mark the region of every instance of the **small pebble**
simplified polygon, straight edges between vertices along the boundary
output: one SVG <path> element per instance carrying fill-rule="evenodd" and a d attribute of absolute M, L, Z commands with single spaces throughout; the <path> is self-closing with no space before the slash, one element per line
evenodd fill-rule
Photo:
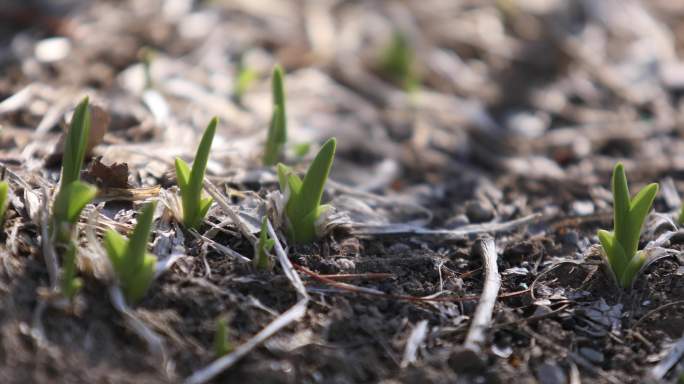
<path fill-rule="evenodd" d="M 592 348 L 585 347 L 581 347 L 579 350 L 580 355 L 581 355 L 593 363 L 598 364 L 599 364 L 603 363 L 604 359 L 604 357 L 603 353 Z"/>
<path fill-rule="evenodd" d="M 506 127 L 511 131 L 525 138 L 533 138 L 541 136 L 548 128 L 550 120 L 547 114 L 539 113 L 535 113 L 524 111 L 516 111 L 518 112 L 511 113 L 506 120 Z"/>
<path fill-rule="evenodd" d="M 571 208 L 573 214 L 580 216 L 585 216 L 593 214 L 595 210 L 594 204 L 590 201 L 582 200 L 578 200 L 573 202 Z"/>
<path fill-rule="evenodd" d="M 71 49 L 71 45 L 69 39 L 62 37 L 52 37 L 39 41 L 34 48 L 34 54 L 37 60 L 46 63 L 51 63 L 59 61 L 67 57 Z"/>
<path fill-rule="evenodd" d="M 540 384 L 563 384 L 567 382 L 567 378 L 562 368 L 556 364 L 550 363 L 545 363 L 540 365 L 536 369 L 536 375 L 538 380 Z"/>
<path fill-rule="evenodd" d="M 460 227 L 469 224 L 470 222 L 465 214 L 460 214 L 450 218 L 446 221 L 445 226 L 450 229 L 452 229 Z"/>
<path fill-rule="evenodd" d="M 337 265 L 339 268 L 341 272 L 352 272 L 356 269 L 354 261 L 351 260 L 346 258 L 341 258 L 337 260 Z"/>
<path fill-rule="evenodd" d="M 494 216 L 494 210 L 490 204 L 486 204 L 479 201 L 471 201 L 466 204 L 466 214 L 468 218 L 471 222 L 477 223 L 486 222 L 492 220 Z"/>

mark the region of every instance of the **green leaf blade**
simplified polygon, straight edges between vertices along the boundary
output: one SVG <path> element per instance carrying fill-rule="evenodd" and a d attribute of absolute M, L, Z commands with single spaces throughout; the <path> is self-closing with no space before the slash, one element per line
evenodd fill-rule
<path fill-rule="evenodd" d="M 110 229 L 104 234 L 104 243 L 107 254 L 115 273 L 121 278 L 122 275 L 125 269 L 124 267 L 125 257 L 128 246 L 128 239 L 127 239 L 114 230 Z"/>
<path fill-rule="evenodd" d="M 156 204 L 155 202 L 150 202 L 143 207 L 139 216 L 138 217 L 138 221 L 128 242 L 129 267 L 133 270 L 137 270 L 141 268 L 147 251 L 147 245 L 151 232 Z"/>
<path fill-rule="evenodd" d="M 69 129 L 66 135 L 65 143 L 62 161 L 62 171 L 61 184 L 67 185 L 79 179 L 82 166 L 84 159 L 90 132 L 91 120 L 89 108 L 89 100 L 86 96 L 75 109 Z"/>
<path fill-rule="evenodd" d="M 84 207 L 94 199 L 97 193 L 97 188 L 81 181 L 76 181 L 67 186 L 69 190 L 67 194 L 68 198 L 67 221 L 73 224 L 77 222 Z"/>
<path fill-rule="evenodd" d="M 286 105 L 284 86 L 284 76 L 282 68 L 278 64 L 274 68 L 272 78 L 272 93 L 273 103 L 276 108 L 274 108 L 274 115 L 277 115 L 277 123 L 275 133 L 275 138 L 277 143 L 285 144 L 287 137 Z"/>
<path fill-rule="evenodd" d="M 177 182 L 178 185 L 181 190 L 182 191 L 187 189 L 190 177 L 190 168 L 188 164 L 180 158 L 176 158 L 175 163 Z"/>
<path fill-rule="evenodd" d="M 64 296 L 70 300 L 73 299 L 82 287 L 82 281 L 76 276 L 78 271 L 77 268 L 77 246 L 72 242 L 70 242 L 63 256 L 63 265 L 60 286 L 61 291 Z"/>
<path fill-rule="evenodd" d="M 273 68 L 272 81 L 272 97 L 273 109 L 271 119 L 267 136 L 263 160 L 264 165 L 269 166 L 274 165 L 282 155 L 283 148 L 287 140 L 287 120 L 283 70 L 278 64 Z"/>
<path fill-rule="evenodd" d="M 612 188 L 614 200 L 614 231 L 617 241 L 622 244 L 625 244 L 630 234 L 629 220 L 630 198 L 626 175 L 622 163 L 617 163 L 614 169 L 612 179 Z"/>
<path fill-rule="evenodd" d="M 275 242 L 271 239 L 269 237 L 267 229 L 267 219 L 264 215 L 260 230 L 260 235 L 256 245 L 256 250 L 253 262 L 254 267 L 258 270 L 267 270 L 271 268 L 271 265 L 268 254 L 274 246 Z"/>
<path fill-rule="evenodd" d="M 9 183 L 6 181 L 0 181 L 0 224 L 2 224 L 4 220 L 5 214 L 9 205 Z"/>
<path fill-rule="evenodd" d="M 176 159 L 176 168 L 178 183 L 181 190 L 181 194 L 183 209 L 183 223 L 188 229 L 193 229 L 199 226 L 207 212 L 210 203 L 202 199 L 202 194 L 204 183 L 204 179 L 208 162 L 211 147 L 218 123 L 218 118 L 214 117 L 206 128 L 199 145 L 191 169 L 180 159 Z"/>
<path fill-rule="evenodd" d="M 153 281 L 156 268 L 156 256 L 146 252 L 150 229 L 152 225 L 155 203 L 147 203 L 138 215 L 138 223 L 134 229 L 130 240 L 125 238 L 114 230 L 110 230 L 105 233 L 104 242 L 108 257 L 126 298 L 129 303 L 136 303 L 144 296 Z"/>
<path fill-rule="evenodd" d="M 302 185 L 299 194 L 298 203 L 295 214 L 305 216 L 316 209 L 320 204 L 324 189 L 334 158 L 336 147 L 336 140 L 333 138 L 327 141 L 323 145 L 311 164 L 302 182 Z"/>
<path fill-rule="evenodd" d="M 229 353 L 232 349 L 229 342 L 228 337 L 228 328 L 227 319 L 222 318 L 217 321 L 216 329 L 213 346 L 215 355 L 219 357 L 223 356 Z"/>
<path fill-rule="evenodd" d="M 145 296 L 154 279 L 157 259 L 154 255 L 146 254 L 143 259 L 143 263 L 136 273 L 127 283 L 124 288 L 125 295 L 130 303 L 137 303 Z"/>
<path fill-rule="evenodd" d="M 658 184 L 652 183 L 642 189 L 630 202 L 629 217 L 629 234 L 628 238 L 630 241 L 624 244 L 625 250 L 628 254 L 635 254 L 637 250 L 640 235 L 646 218 L 653 204 L 659 189 Z"/>
<path fill-rule="evenodd" d="M 633 283 L 635 278 L 645 264 L 646 258 L 644 252 L 637 252 L 635 255 L 625 267 L 619 280 L 620 283 L 623 288 L 627 289 L 631 287 Z"/>
<path fill-rule="evenodd" d="M 192 194 L 196 194 L 199 202 L 199 196 L 203 188 L 203 184 L 211 147 L 218 123 L 218 118 L 214 117 L 210 122 L 205 131 L 200 142 L 200 144 L 197 150 L 196 156 L 193 162 L 192 169 L 190 176 L 189 185 Z"/>
<path fill-rule="evenodd" d="M 280 108 L 276 105 L 273 112 L 270 126 L 269 127 L 263 159 L 264 165 L 269 166 L 274 165 L 280 157 L 282 149 L 283 143 L 279 141 L 278 135 L 278 130 L 280 126 L 280 121 L 281 117 L 279 112 Z"/>

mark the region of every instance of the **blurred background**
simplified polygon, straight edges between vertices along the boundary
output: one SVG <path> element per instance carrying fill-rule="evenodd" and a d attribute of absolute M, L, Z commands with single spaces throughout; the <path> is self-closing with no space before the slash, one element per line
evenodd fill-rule
<path fill-rule="evenodd" d="M 112 117 L 104 139 L 110 156 L 118 144 L 155 143 L 147 149 L 161 158 L 184 152 L 213 114 L 223 120 L 212 173 L 225 175 L 255 163 L 270 115 L 270 70 L 278 62 L 287 70 L 286 83 L 291 142 L 318 143 L 330 136 L 338 136 L 341 159 L 333 177 L 367 191 L 400 190 L 407 185 L 442 184 L 443 189 L 415 192 L 441 198 L 472 194 L 472 188 L 452 188 L 449 184 L 470 185 L 483 174 L 579 184 L 579 189 L 605 181 L 616 158 L 627 158 L 627 167 L 636 179 L 681 175 L 684 170 L 682 131 L 684 64 L 678 59 L 684 36 L 684 5 L 671 1 L 602 0 L 554 0 L 292 1 L 270 0 L 27 1 L 11 0 L 0 9 L 0 145 L 4 161 L 24 162 L 47 157 L 50 148 L 42 140 L 57 140 L 61 118 L 83 94 L 91 94 Z M 156 175 L 165 167 L 151 163 L 147 172 Z"/>

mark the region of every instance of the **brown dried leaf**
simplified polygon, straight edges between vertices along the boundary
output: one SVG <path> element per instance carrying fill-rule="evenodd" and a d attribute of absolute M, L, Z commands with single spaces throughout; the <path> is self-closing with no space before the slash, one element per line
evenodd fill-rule
<path fill-rule="evenodd" d="M 114 163 L 110 165 L 103 164 L 100 158 L 96 158 L 90 165 L 83 175 L 84 180 L 94 184 L 103 189 L 114 188 L 130 188 L 130 184 L 128 182 L 128 176 L 129 172 L 127 163 Z"/>
<path fill-rule="evenodd" d="M 102 107 L 92 104 L 90 105 L 91 121 L 91 125 L 89 138 L 86 150 L 86 157 L 90 156 L 94 147 L 101 143 L 108 129 L 111 119 L 110 115 Z M 65 121 L 65 127 L 64 131 L 56 145 L 53 151 L 46 160 L 46 165 L 50 166 L 58 164 L 61 161 L 64 149 L 64 142 L 67 130 L 71 119 L 70 115 L 68 121 Z"/>

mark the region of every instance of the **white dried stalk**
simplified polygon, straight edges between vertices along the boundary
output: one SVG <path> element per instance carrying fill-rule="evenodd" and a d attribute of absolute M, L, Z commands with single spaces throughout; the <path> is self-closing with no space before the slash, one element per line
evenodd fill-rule
<path fill-rule="evenodd" d="M 422 320 L 418 322 L 412 330 L 405 347 L 404 354 L 400 366 L 404 368 L 413 363 L 417 360 L 417 353 L 418 349 L 424 341 L 427 335 L 428 325 L 428 320 Z"/>
<path fill-rule="evenodd" d="M 233 221 L 243 236 L 253 245 L 256 243 L 257 239 L 251 232 L 248 227 L 230 205 L 223 195 L 211 181 L 205 177 L 204 182 L 204 188 L 207 192 L 214 200 L 225 212 Z"/>
<path fill-rule="evenodd" d="M 229 247 L 219 243 L 205 236 L 200 234 L 195 230 L 188 231 L 195 237 L 202 240 L 222 254 L 230 257 L 238 261 L 248 263 L 252 260 L 244 256 L 238 252 Z"/>
<path fill-rule="evenodd" d="M 534 214 L 506 222 L 498 223 L 490 223 L 471 225 L 461 228 L 453 230 L 439 229 L 428 229 L 421 226 L 402 224 L 371 224 L 351 223 L 351 233 L 359 236 L 388 236 L 411 235 L 440 236 L 448 238 L 465 238 L 469 236 L 484 233 L 495 233 L 508 231 L 520 226 L 530 223 L 542 216 L 539 214 Z"/>
<path fill-rule="evenodd" d="M 274 247 L 277 257 L 286 276 L 292 284 L 297 292 L 300 299 L 309 299 L 306 289 L 299 275 L 292 265 L 273 227 L 267 218 L 267 227 L 270 238 L 274 240 Z"/>
<path fill-rule="evenodd" d="M 495 244 L 493 238 L 489 237 L 483 239 L 479 239 L 476 244 L 476 250 L 481 254 L 485 276 L 485 280 L 483 289 L 480 300 L 471 321 L 470 327 L 464 343 L 464 347 L 479 354 L 485 342 L 485 330 L 489 327 L 501 283 L 501 278 L 498 271 L 497 262 L 497 256 Z"/>
<path fill-rule="evenodd" d="M 194 373 L 184 381 L 185 384 L 201 384 L 206 383 L 233 365 L 259 345 L 279 331 L 290 324 L 298 320 L 305 315 L 308 302 L 308 299 L 303 299 L 298 302 L 292 307 L 286 311 L 253 337 L 230 353 L 216 360 L 207 366 Z"/>
<path fill-rule="evenodd" d="M 59 265 L 53 242 L 49 234 L 49 203 L 50 195 L 47 188 L 43 187 L 43 192 L 41 202 L 40 220 L 41 232 L 41 241 L 43 254 L 49 277 L 51 288 L 54 292 L 58 289 Z"/>
<path fill-rule="evenodd" d="M 275 241 L 275 251 L 282 268 L 285 274 L 295 288 L 300 299 L 296 304 L 274 320 L 261 331 L 246 342 L 238 347 L 232 352 L 216 360 L 207 366 L 194 373 L 185 380 L 185 384 L 202 384 L 209 381 L 233 365 L 259 345 L 276 333 L 290 324 L 298 320 L 305 315 L 309 299 L 303 283 L 287 257 L 287 255 L 280 242 L 278 237 L 271 224 L 267 218 L 267 226 L 270 237 Z"/>
<path fill-rule="evenodd" d="M 661 382 L 663 378 L 672 367 L 680 360 L 684 354 L 684 336 L 675 343 L 665 357 L 655 366 L 650 370 L 649 375 L 657 382 Z"/>

